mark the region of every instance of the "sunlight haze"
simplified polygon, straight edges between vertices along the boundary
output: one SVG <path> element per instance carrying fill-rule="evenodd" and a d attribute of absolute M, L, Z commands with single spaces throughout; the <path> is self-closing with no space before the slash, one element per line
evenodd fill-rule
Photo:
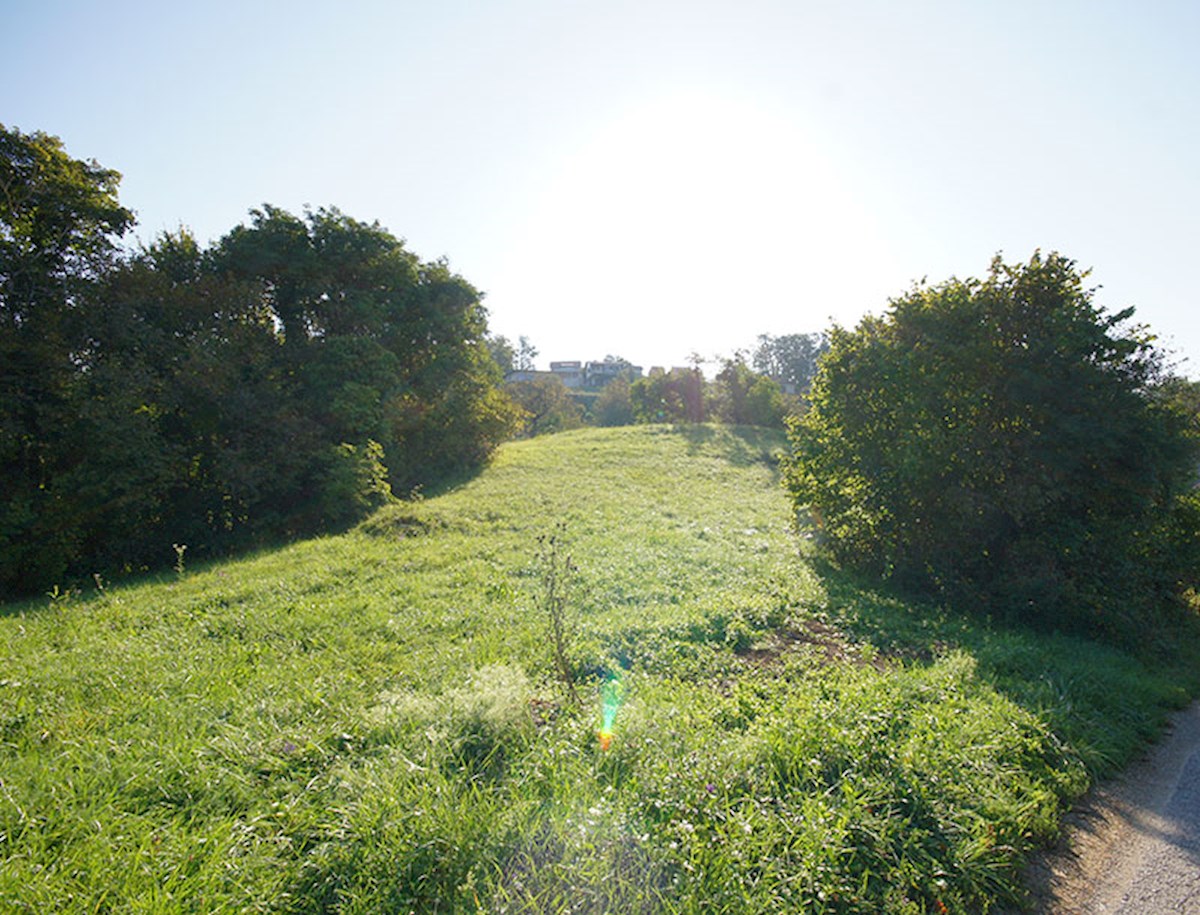
<path fill-rule="evenodd" d="M 1113 312 L 1130 304 L 1196 378 L 1200 330 L 1192 279 L 1200 193 L 1194 151 L 1200 143 L 1200 69 L 1192 44 L 1200 29 L 1200 7 L 1186 2 L 1109 3 L 661 2 L 231 3 L 192 4 L 9 2 L 0 13 L 8 41 L 0 72 L 0 123 L 61 136 L 68 153 L 122 172 L 121 201 L 138 213 L 141 242 L 186 225 L 204 242 L 216 241 L 265 202 L 294 211 L 326 205 L 387 228 L 424 259 L 443 258 L 485 294 L 492 332 L 532 340 L 540 362 L 620 355 L 644 366 L 682 364 L 694 353 L 709 359 L 753 346 L 758 335 L 810 332 L 879 312 L 915 280 L 983 275 L 993 254 L 1026 261 L 1035 248 L 1060 251 L 1093 270 L 1098 303 Z"/>

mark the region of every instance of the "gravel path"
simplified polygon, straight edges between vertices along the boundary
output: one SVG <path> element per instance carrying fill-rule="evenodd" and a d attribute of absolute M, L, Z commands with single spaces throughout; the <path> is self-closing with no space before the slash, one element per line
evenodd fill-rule
<path fill-rule="evenodd" d="M 1060 848 L 1031 865 L 1027 876 L 1036 912 L 1046 915 L 1147 915 L 1200 914 L 1200 702 L 1174 716 L 1166 738 L 1120 778 L 1101 787 L 1066 818 L 1067 830 Z"/>

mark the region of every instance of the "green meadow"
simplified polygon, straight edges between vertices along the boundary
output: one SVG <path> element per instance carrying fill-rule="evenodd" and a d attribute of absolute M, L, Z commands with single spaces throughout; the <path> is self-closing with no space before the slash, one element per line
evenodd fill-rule
<path fill-rule="evenodd" d="M 1198 689 L 1191 634 L 1156 632 L 1139 656 L 1077 638 L 1028 631 L 898 599 L 819 563 L 804 532 L 795 530 L 777 469 L 782 433 L 712 426 L 590 429 L 507 444 L 478 478 L 422 500 L 388 506 L 354 530 L 223 563 L 183 564 L 178 573 L 6 605 L 0 618 L 0 910 L 7 912 L 551 913 L 982 912 L 1021 901 L 1020 867 L 1027 854 L 1055 838 L 1061 814 L 1096 778 L 1121 768 Z M 550 583 L 559 597 L 571 683 L 558 670 L 546 593 Z M 607 700 L 613 737 L 605 750 L 597 736 Z"/>

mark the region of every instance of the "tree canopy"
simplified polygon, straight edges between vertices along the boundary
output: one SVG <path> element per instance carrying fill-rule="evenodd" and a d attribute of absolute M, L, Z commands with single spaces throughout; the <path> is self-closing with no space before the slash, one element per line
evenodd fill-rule
<path fill-rule="evenodd" d="M 807 391 L 816 372 L 819 360 L 828 347 L 826 335 L 822 333 L 775 335 L 762 334 L 758 338 L 758 344 L 752 355 L 752 364 L 755 370 L 786 386 L 795 394 Z"/>
<path fill-rule="evenodd" d="M 797 508 L 810 514 L 833 557 L 852 567 L 887 577 L 904 587 L 964 602 L 987 612 L 1015 612 L 1057 625 L 1128 631 L 1137 617 L 1196 576 L 1195 525 L 1180 520 L 1193 511 L 1197 442 L 1182 412 L 1162 395 L 1162 360 L 1145 331 L 1125 326 L 1133 309 L 1110 315 L 1093 305 L 1083 272 L 1061 254 L 1036 255 L 1026 264 L 1008 265 L 994 259 L 987 278 L 918 286 L 893 301 L 883 317 L 866 317 L 855 330 L 834 329 L 811 391 L 811 409 L 791 423 L 793 454 L 786 468 L 787 484 Z"/>

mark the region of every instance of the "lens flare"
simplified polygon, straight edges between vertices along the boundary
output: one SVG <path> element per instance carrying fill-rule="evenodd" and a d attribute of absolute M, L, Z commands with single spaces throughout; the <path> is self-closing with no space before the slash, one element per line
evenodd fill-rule
<path fill-rule="evenodd" d="M 610 676 L 605 682 L 601 689 L 601 726 L 598 734 L 600 749 L 606 752 L 612 744 L 614 723 L 623 698 L 623 688 L 620 680 L 615 676 Z"/>

